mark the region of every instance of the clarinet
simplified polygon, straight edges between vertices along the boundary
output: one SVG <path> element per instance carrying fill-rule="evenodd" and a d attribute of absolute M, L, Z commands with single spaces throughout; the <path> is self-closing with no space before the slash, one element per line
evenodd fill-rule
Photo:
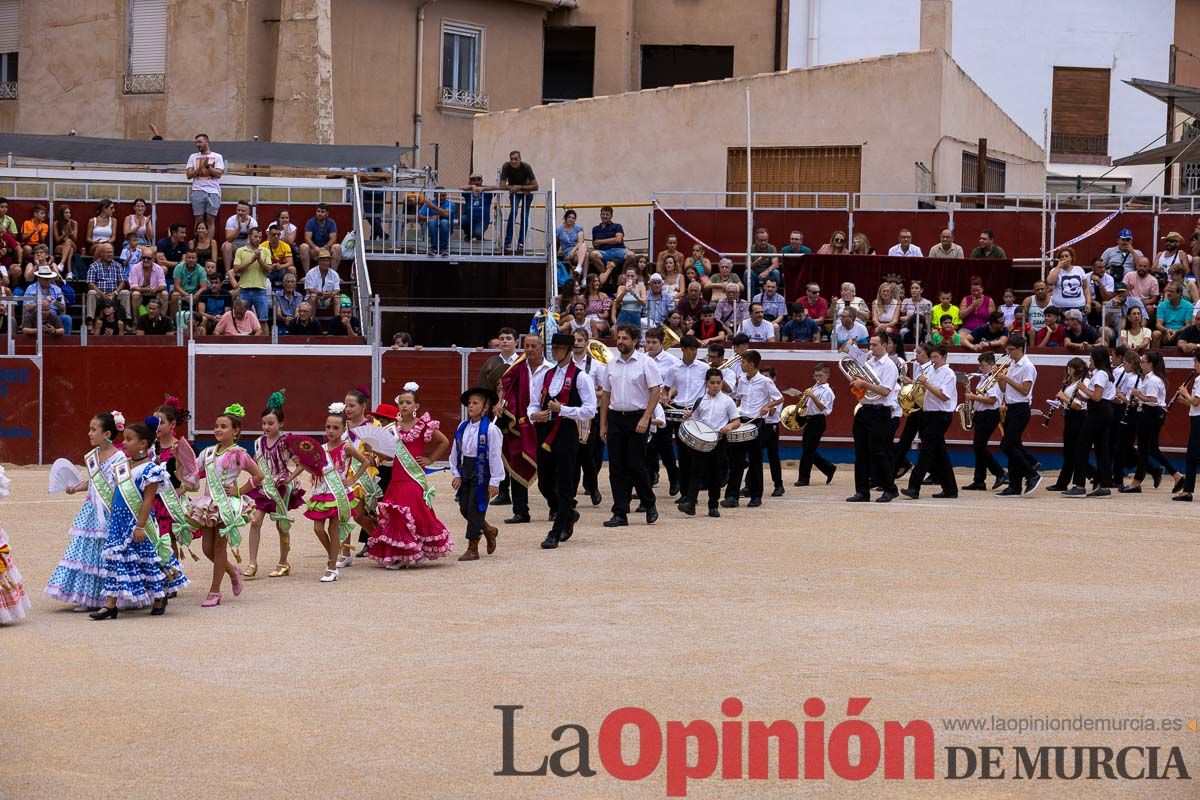
<path fill-rule="evenodd" d="M 1176 391 L 1164 409 L 1164 414 L 1169 413 L 1172 408 L 1178 400 L 1181 393 L 1196 376 L 1193 376 L 1188 378 Z"/>

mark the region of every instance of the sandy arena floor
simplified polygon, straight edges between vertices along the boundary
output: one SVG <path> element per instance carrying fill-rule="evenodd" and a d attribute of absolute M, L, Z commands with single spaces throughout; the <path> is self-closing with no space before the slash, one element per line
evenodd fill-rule
<path fill-rule="evenodd" d="M 186 564 L 193 582 L 159 619 L 138 611 L 99 625 L 40 594 L 64 548 L 80 499 L 46 496 L 44 470 L 9 469 L 14 491 L 0 512 L 35 608 L 25 622 L 0 629 L 0 799 L 155 798 L 657 798 L 666 796 L 663 767 L 642 782 L 620 782 L 603 771 L 596 749 L 601 721 L 614 708 L 642 705 L 659 719 L 722 721 L 721 701 L 735 695 L 746 705 L 742 720 L 806 720 L 801 705 L 808 696 L 826 700 L 826 736 L 844 717 L 847 696 L 874 698 L 862 716 L 880 731 L 884 720 L 928 720 L 936 731 L 936 780 L 883 781 L 881 768 L 868 781 L 692 781 L 690 798 L 845 797 L 1197 797 L 1194 781 L 945 781 L 945 747 L 987 745 L 1179 745 L 1193 779 L 1200 779 L 1200 733 L 967 733 L 946 731 L 942 719 L 965 716 L 1194 718 L 1199 715 L 1197 573 L 1200 550 L 1199 506 L 1169 503 L 1169 483 L 1156 492 L 1107 500 L 1069 500 L 1046 494 L 1014 501 L 968 492 L 960 499 L 847 506 L 851 470 L 843 464 L 833 485 L 796 490 L 790 468 L 786 496 L 715 519 L 683 517 L 666 501 L 658 525 L 604 530 L 608 507 L 585 506 L 574 539 L 552 553 L 537 548 L 548 527 L 539 501 L 534 525 L 502 526 L 498 553 L 475 563 L 444 562 L 396 573 L 359 561 L 335 585 L 318 584 L 323 557 L 303 521 L 293 531 L 292 578 L 266 578 L 276 554 L 273 534 L 265 537 L 261 577 L 217 609 L 202 609 L 208 562 Z M 500 704 L 522 704 L 516 732 L 517 767 L 527 769 L 558 748 L 549 733 L 567 722 L 590 731 L 592 778 L 494 777 L 503 759 Z M 446 473 L 439 473 L 436 510 L 464 545 Z"/>

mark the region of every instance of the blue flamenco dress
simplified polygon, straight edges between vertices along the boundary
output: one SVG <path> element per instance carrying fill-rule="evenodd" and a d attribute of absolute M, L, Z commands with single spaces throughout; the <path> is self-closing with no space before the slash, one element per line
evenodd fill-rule
<path fill-rule="evenodd" d="M 136 608 L 148 606 L 170 593 L 185 587 L 189 582 L 173 554 L 162 560 L 149 535 L 139 542 L 132 540 L 136 517 L 118 487 L 115 493 L 105 543 L 102 554 L 103 598 L 116 598 L 119 608 Z M 131 479 L 138 494 L 144 497 L 145 487 L 151 483 L 169 483 L 169 474 L 161 464 L 147 461 L 131 469 Z M 148 521 L 154 520 L 152 513 Z"/>
<path fill-rule="evenodd" d="M 59 602 L 96 608 L 104 605 L 102 569 L 102 554 L 108 531 L 109 512 L 104 506 L 94 485 L 88 487 L 87 496 L 70 529 L 71 541 L 44 591 L 46 595 Z M 127 457 L 118 449 L 100 465 L 101 474 L 111 489 L 115 491 L 115 467 Z"/>

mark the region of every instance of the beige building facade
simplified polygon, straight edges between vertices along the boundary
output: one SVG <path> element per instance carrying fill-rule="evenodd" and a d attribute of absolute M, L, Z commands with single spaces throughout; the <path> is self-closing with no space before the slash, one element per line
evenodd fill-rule
<path fill-rule="evenodd" d="M 434 163 L 435 144 L 444 184 L 464 182 L 471 168 L 473 118 L 484 111 L 534 106 L 549 100 L 621 93 L 667 82 L 753 74 L 786 65 L 787 0 L 451 0 L 0 0 L 0 17 L 7 15 L 14 31 L 0 56 L 0 130 L 27 133 L 67 133 L 104 137 L 149 138 L 152 124 L 167 139 L 182 139 L 204 130 L 216 139 L 421 145 L 421 165 Z M 489 176 L 499 165 L 474 165 Z"/>

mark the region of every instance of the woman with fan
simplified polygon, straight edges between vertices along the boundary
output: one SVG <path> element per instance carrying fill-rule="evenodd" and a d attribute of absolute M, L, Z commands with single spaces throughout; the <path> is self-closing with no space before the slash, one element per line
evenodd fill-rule
<path fill-rule="evenodd" d="M 232 546 L 236 552 L 241 542 L 240 528 L 246 524 L 254 506 L 247 494 L 264 480 L 263 472 L 248 453 L 236 443 L 245 414 L 244 408 L 237 403 L 229 405 L 215 420 L 213 433 L 216 444 L 205 449 L 199 456 L 200 477 L 205 478 L 204 493 L 191 501 L 188 511 L 189 523 L 201 532 L 203 552 L 213 563 L 213 575 L 208 594 L 201 607 L 216 607 L 222 600 L 221 587 L 225 574 L 229 575 L 234 597 L 240 595 L 243 589 L 242 576 L 235 566 L 229 563 L 227 547 Z M 236 482 L 243 471 L 251 477 L 247 483 L 239 487 Z"/>
<path fill-rule="evenodd" d="M 449 531 L 437 517 L 432 507 L 434 491 L 425 474 L 425 467 L 443 457 L 449 448 L 449 440 L 439 429 L 440 424 L 427 413 L 419 414 L 418 383 L 410 381 L 404 385 L 402 393 L 394 399 L 399 412 L 395 435 L 397 444 L 391 483 L 384 497 L 379 503 L 379 522 L 368 544 L 367 556 L 393 570 L 448 555 L 453 549 L 453 541 Z"/>
<path fill-rule="evenodd" d="M 21 576 L 12 560 L 9 543 L 6 532 L 0 528 L 0 624 L 18 621 L 24 618 L 26 612 L 31 606 L 23 585 Z M 0 499 L 9 495 L 9 480 L 5 474 L 4 469 L 0 466 Z"/>
<path fill-rule="evenodd" d="M 153 414 L 160 420 L 156 433 L 157 462 L 165 468 L 170 479 L 169 484 L 161 485 L 154 499 L 153 512 L 160 533 L 168 535 L 176 558 L 182 557 L 183 549 L 180 542 L 181 536 L 189 540 L 194 532 L 187 523 L 186 510 L 186 494 L 181 495 L 179 490 L 186 492 L 195 490 L 198 480 L 196 454 L 188 441 L 175 435 L 176 426 L 186 423 L 190 416 L 178 398 L 169 395 Z"/>
<path fill-rule="evenodd" d="M 71 542 L 44 591 L 51 598 L 73 606 L 76 612 L 93 611 L 104 605 L 102 567 L 102 557 L 115 490 L 115 467 L 125 460 L 125 454 L 114 445 L 124 428 L 125 420 L 119 411 L 97 414 L 90 422 L 88 436 L 93 449 L 83 459 L 88 472 L 88 479 L 66 488 L 68 495 L 87 491 L 87 496 L 70 529 Z"/>
<path fill-rule="evenodd" d="M 269 577 L 281 577 L 291 574 L 288 559 L 290 542 L 289 533 L 292 521 L 287 512 L 303 505 L 304 491 L 296 486 L 295 480 L 289 480 L 292 464 L 292 456 L 283 433 L 285 390 L 281 389 L 270 395 L 261 416 L 264 435 L 255 442 L 255 459 L 265 476 L 262 485 L 253 489 L 248 496 L 254 503 L 255 509 L 251 522 L 249 536 L 250 559 L 248 564 L 242 571 L 243 577 L 252 578 L 256 575 L 262 524 L 268 515 L 274 521 L 279 537 L 280 554 L 276 569 L 268 573 Z"/>

